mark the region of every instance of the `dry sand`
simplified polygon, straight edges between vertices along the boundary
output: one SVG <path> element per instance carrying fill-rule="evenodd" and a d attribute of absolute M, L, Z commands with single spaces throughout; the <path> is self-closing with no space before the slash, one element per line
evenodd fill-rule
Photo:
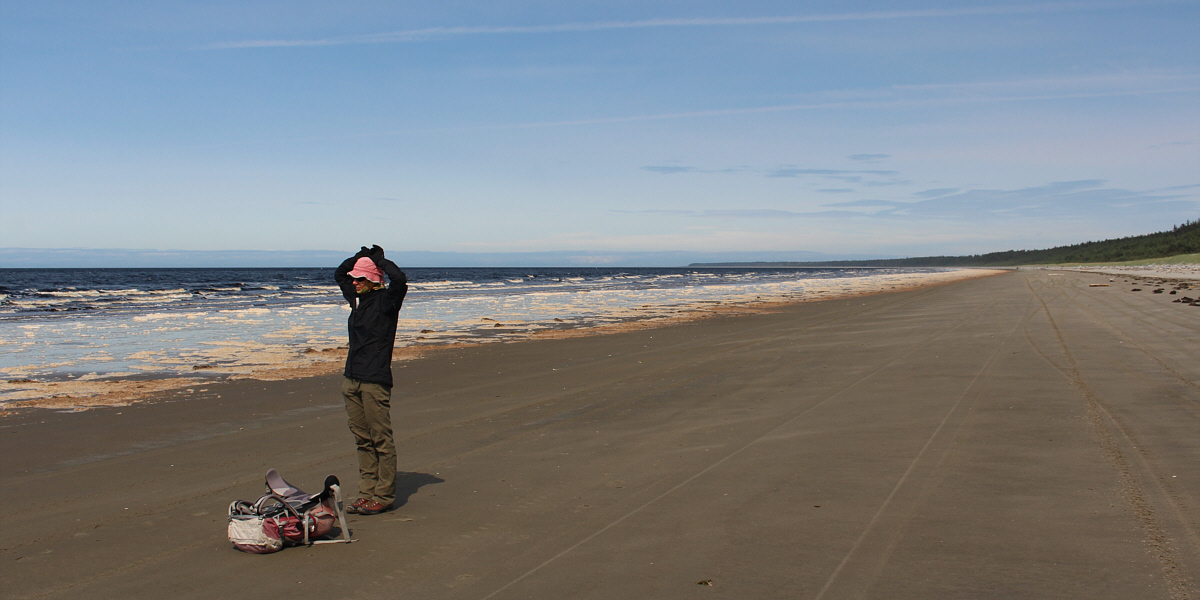
<path fill-rule="evenodd" d="M 1194 264 L 1157 264 L 1153 265 L 1072 266 L 1068 267 L 1023 267 L 1027 269 L 1039 269 L 1057 271 L 1072 271 L 1098 273 L 1113 276 L 1130 277 L 1148 279 L 1190 280 L 1200 280 L 1200 265 Z"/>
<path fill-rule="evenodd" d="M 396 365 L 395 419 L 402 471 L 398 508 L 380 516 L 352 518 L 355 544 L 294 548 L 267 557 L 239 554 L 225 541 L 225 506 L 233 499 L 257 497 L 268 466 L 303 487 L 315 487 L 330 472 L 353 485 L 355 465 L 335 376 L 267 382 L 242 381 L 156 395 L 151 402 L 72 413 L 25 409 L 0 420 L 0 471 L 3 487 L 0 587 L 8 598 L 138 598 L 142 597 L 505 598 L 1197 598 L 1200 557 L 1200 308 L 1087 273 L 1021 271 L 937 287 L 780 307 L 755 314 L 726 315 L 610 335 L 450 349 Z"/>

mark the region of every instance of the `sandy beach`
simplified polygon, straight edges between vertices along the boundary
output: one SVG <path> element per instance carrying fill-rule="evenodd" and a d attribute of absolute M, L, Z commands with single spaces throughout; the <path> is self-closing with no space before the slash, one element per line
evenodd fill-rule
<path fill-rule="evenodd" d="M 23 408 L 0 419 L 0 476 L 4 485 L 0 584 L 7 598 L 275 597 L 378 598 L 1090 598 L 1200 599 L 1200 307 L 1172 300 L 1200 296 L 1195 283 L 1164 281 L 1162 294 L 1110 275 L 1071 271 L 1023 270 L 936 286 L 769 307 L 602 335 L 447 348 L 395 364 L 394 418 L 402 475 L 395 511 L 350 519 L 355 544 L 290 548 L 267 557 L 238 553 L 225 540 L 225 509 L 231 500 L 257 498 L 268 467 L 308 490 L 332 472 L 353 487 L 356 468 L 335 374 L 277 381 L 243 380 L 157 392 L 140 403 L 73 412 Z"/>

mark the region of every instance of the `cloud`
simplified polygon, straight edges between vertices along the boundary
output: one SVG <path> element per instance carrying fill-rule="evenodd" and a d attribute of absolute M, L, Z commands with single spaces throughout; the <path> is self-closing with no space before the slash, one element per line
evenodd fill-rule
<path fill-rule="evenodd" d="M 689 172 L 698 172 L 699 170 L 693 167 L 679 166 L 645 166 L 639 167 L 643 170 L 663 174 L 673 174 Z"/>
<path fill-rule="evenodd" d="M 683 216 L 694 215 L 698 213 L 693 210 L 650 209 L 644 210 L 631 210 L 613 209 L 608 212 L 616 214 L 645 214 L 662 215 Z"/>
<path fill-rule="evenodd" d="M 866 181 L 864 185 L 875 187 L 898 185 L 904 185 L 912 183 L 911 180 L 895 178 L 884 180 L 878 180 Z"/>
<path fill-rule="evenodd" d="M 932 198 L 949 195 L 959 191 L 959 188 L 938 188 L 936 189 L 930 189 L 914 193 L 915 196 L 926 198 Z"/>
<path fill-rule="evenodd" d="M 959 8 L 880 11 L 825 14 L 718 18 L 665 18 L 628 21 L 604 21 L 518 26 L 449 26 L 421 28 L 364 34 L 304 39 L 247 40 L 213 43 L 201 48 L 209 50 L 263 48 L 334 46 L 356 44 L 408 43 L 453 37 L 492 35 L 545 34 L 653 28 L 765 26 L 846 21 L 865 21 L 944 18 L 1098 10 L 1128 7 L 1128 2 L 1083 3 L 1079 2 L 1048 2 L 1039 4 L 1027 4 L 972 6 Z"/>
<path fill-rule="evenodd" d="M 1188 184 L 1190 185 L 1168 186 L 1170 187 L 1156 188 L 1155 192 L 1171 191 L 1175 191 L 1190 190 L 1200 188 L 1200 184 Z"/>
<path fill-rule="evenodd" d="M 1178 141 L 1165 143 L 1149 146 L 1148 149 L 1170 148 L 1175 147 L 1185 147 L 1192 146 L 1197 143 L 1193 141 L 1184 141 Z"/>
<path fill-rule="evenodd" d="M 688 166 L 666 165 L 649 165 L 640 167 L 640 169 L 651 172 L 670 175 L 670 174 L 687 173 L 731 173 L 745 171 L 749 169 L 743 168 L 704 169 Z"/>
<path fill-rule="evenodd" d="M 892 156 L 885 154 L 855 154 L 847 157 L 848 159 L 863 162 L 879 162 Z"/>
<path fill-rule="evenodd" d="M 1033 219 L 1045 222 L 1052 219 L 1109 218 L 1140 218 L 1152 213 L 1173 218 L 1192 215 L 1200 208 L 1200 194 L 1170 193 L 1200 188 L 1200 184 L 1146 191 L 1137 191 L 1105 187 L 1104 180 L 1078 180 L 1010 190 L 984 189 L 960 191 L 952 189 L 926 190 L 939 193 L 929 199 L 910 202 L 876 199 L 865 199 L 825 204 L 821 206 L 835 210 L 795 211 L 775 209 L 673 210 L 611 211 L 624 214 L 657 214 L 705 218 L 787 219 L 801 218 L 839 218 L 925 220 L 953 219 L 968 222 Z"/>
<path fill-rule="evenodd" d="M 851 188 L 824 188 L 822 189 L 817 189 L 816 192 L 829 193 L 849 193 L 855 191 Z"/>
<path fill-rule="evenodd" d="M 898 171 L 874 170 L 846 170 L 781 167 L 768 173 L 766 177 L 799 177 L 809 175 L 837 177 L 868 175 L 897 175 Z"/>
<path fill-rule="evenodd" d="M 1200 207 L 1200 201 L 1193 195 L 1162 193 L 1161 189 L 1142 192 L 1116 188 L 1106 188 L 1104 180 L 1080 180 L 1078 181 L 1056 182 L 1040 186 L 1009 190 L 986 189 L 961 191 L 911 203 L 899 203 L 893 208 L 874 213 L 874 217 L 897 218 L 950 218 L 968 220 L 994 219 L 1063 218 L 1077 219 L 1082 216 L 1114 218 L 1140 216 L 1147 212 L 1156 211 L 1184 214 L 1193 212 Z"/>
<path fill-rule="evenodd" d="M 815 110 L 860 109 L 904 109 L 924 106 L 1057 100 L 1190 93 L 1200 92 L 1200 72 L 1194 73 L 1162 73 L 1118 74 L 1103 76 L 1031 80 L 899 86 L 866 90 L 831 90 L 805 95 L 815 101 L 794 104 L 619 116 L 439 128 L 365 132 L 340 135 L 312 136 L 264 140 L 250 143 L 311 142 L 404 136 L 419 132 L 425 134 L 449 131 L 500 131 L 616 124 L 663 120 L 708 118 L 743 115 Z M 731 172 L 751 170 L 746 167 L 715 170 L 694 169 L 694 173 Z M 984 89 L 990 92 L 982 94 L 961 94 L 958 90 Z M 242 144 L 207 144 L 191 148 L 218 148 Z M 1163 147 L 1185 146 L 1193 142 L 1171 142 Z M 1039 84 L 1045 87 L 1031 90 L 1024 88 Z M 815 98 L 836 98 L 819 101 Z M 852 184 L 857 179 L 845 179 Z"/>
<path fill-rule="evenodd" d="M 677 216 L 731 218 L 787 218 L 803 216 L 805 213 L 773 209 L 744 209 L 722 210 L 670 210 L 662 209 L 628 210 L 613 209 L 608 212 L 615 214 L 644 214 Z"/>
<path fill-rule="evenodd" d="M 898 171 L 882 170 L 853 170 L 810 168 L 802 168 L 791 166 L 778 167 L 764 171 L 747 167 L 718 169 L 705 169 L 691 166 L 671 165 L 646 165 L 638 168 L 645 171 L 667 175 L 686 173 L 714 173 L 759 172 L 770 178 L 796 178 L 812 176 L 848 183 L 861 184 L 869 186 L 885 186 L 907 184 L 911 181 L 895 177 Z M 830 193 L 841 193 L 854 191 L 849 188 L 827 188 L 818 191 Z"/>
<path fill-rule="evenodd" d="M 833 207 L 896 207 L 905 205 L 906 203 L 901 202 L 873 199 L 860 200 L 834 203 L 825 204 L 822 206 Z"/>
<path fill-rule="evenodd" d="M 1118 73 L 1086 77 L 1071 77 L 1028 80 L 893 86 L 866 90 L 831 90 L 804 95 L 810 101 L 791 104 L 635 115 L 507 124 L 476 127 L 480 129 L 500 130 L 626 123 L 658 120 L 704 118 L 797 111 L 851 109 L 909 109 L 918 107 L 1048 101 L 1177 94 L 1194 94 L 1200 91 L 1200 72 L 1169 73 L 1147 72 L 1143 73 Z M 398 133 L 376 134 L 393 136 Z"/>
<path fill-rule="evenodd" d="M 700 214 L 700 216 L 707 217 L 732 218 L 793 218 L 805 216 L 805 213 L 781 210 L 767 209 L 737 209 L 735 210 L 707 210 Z"/>

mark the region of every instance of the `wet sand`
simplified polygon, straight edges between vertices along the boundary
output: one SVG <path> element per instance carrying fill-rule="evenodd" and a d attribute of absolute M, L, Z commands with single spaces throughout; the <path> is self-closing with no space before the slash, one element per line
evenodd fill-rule
<path fill-rule="evenodd" d="M 315 488 L 328 472 L 353 486 L 355 466 L 335 376 L 267 382 L 241 381 L 160 394 L 152 402 L 72 413 L 27 409 L 0 420 L 2 590 L 11 598 L 249 597 L 410 598 L 1197 598 L 1200 559 L 1200 308 L 1109 283 L 1108 276 L 1077 272 L 1020 271 L 936 287 L 781 307 L 758 314 L 722 316 L 618 334 L 450 349 L 396 365 L 395 421 L 403 476 L 395 512 L 351 519 L 356 544 L 294 548 L 267 557 L 238 554 L 225 542 L 225 506 L 232 500 L 257 498 L 269 466 L 303 488 Z"/>

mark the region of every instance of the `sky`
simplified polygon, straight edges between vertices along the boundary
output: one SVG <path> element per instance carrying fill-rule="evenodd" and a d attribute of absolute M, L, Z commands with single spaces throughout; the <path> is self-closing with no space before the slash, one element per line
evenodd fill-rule
<path fill-rule="evenodd" d="M 0 248 L 39 255 L 38 249 L 76 249 L 74 256 L 167 250 L 209 256 L 350 252 L 367 243 L 409 256 L 459 257 L 465 264 L 484 256 L 608 264 L 719 258 L 882 257 L 963 254 L 1038 248 L 1161 231 L 1200 215 L 1200 1 L 1054 2 L 971 1 L 508 2 L 28 1 L 0 0 Z"/>

